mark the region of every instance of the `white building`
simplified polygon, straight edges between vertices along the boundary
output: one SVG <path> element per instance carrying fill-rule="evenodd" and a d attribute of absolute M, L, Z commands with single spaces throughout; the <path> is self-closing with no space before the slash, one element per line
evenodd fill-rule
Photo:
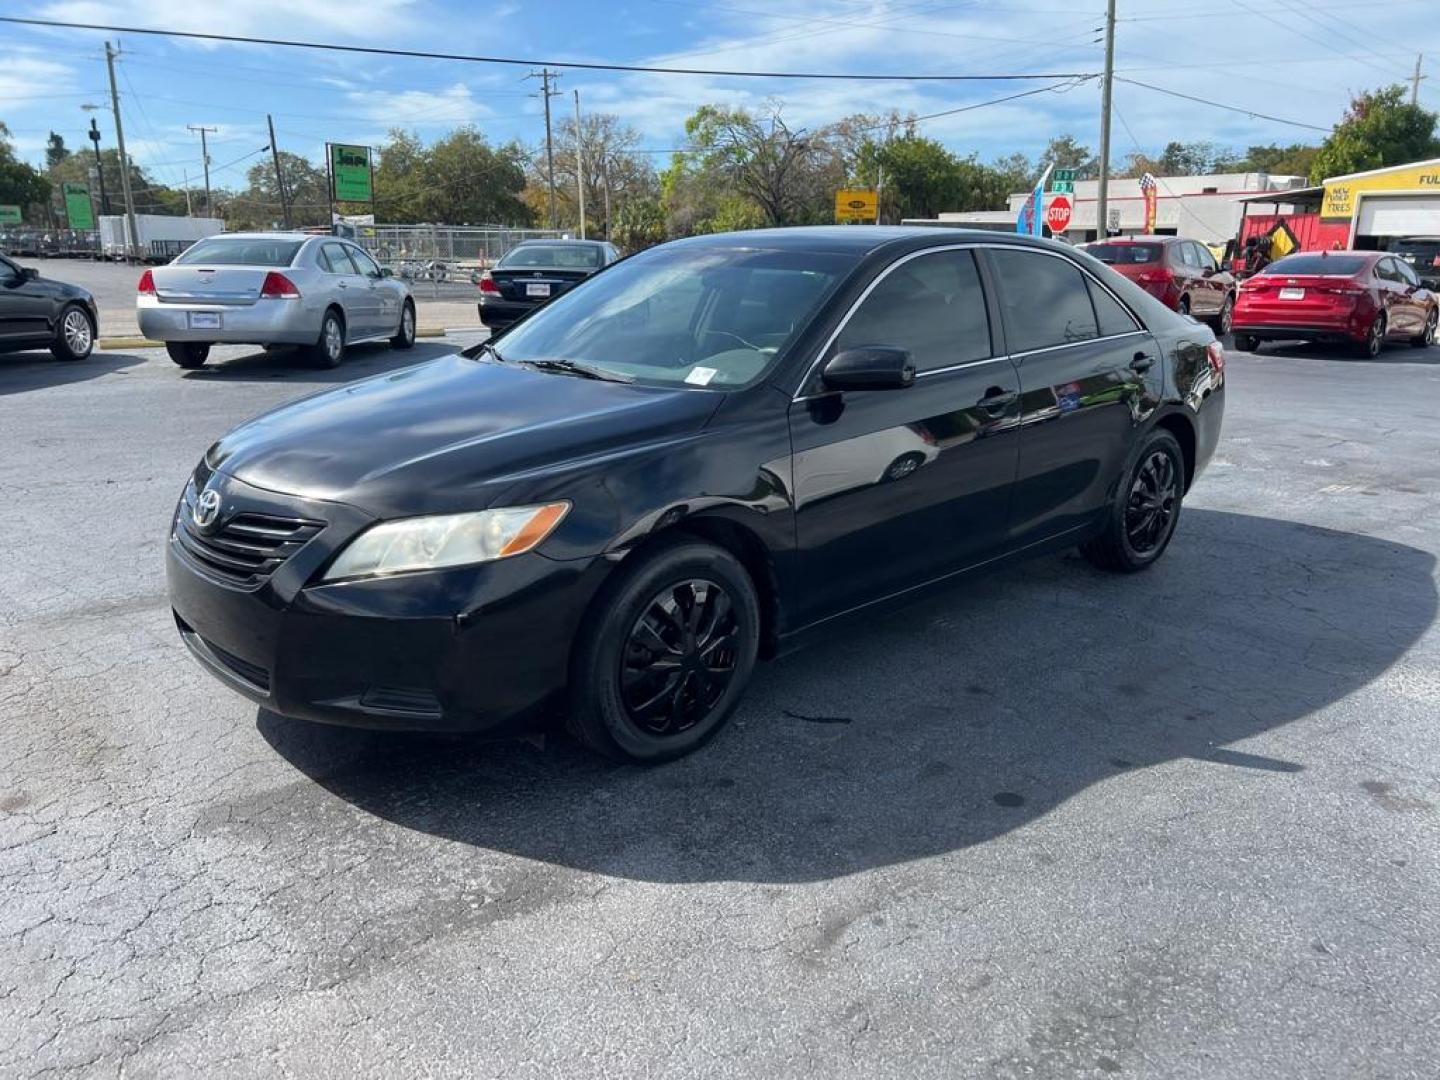
<path fill-rule="evenodd" d="M 1305 177 L 1259 173 L 1237 173 L 1199 176 L 1157 177 L 1156 234 L 1179 234 L 1208 244 L 1223 244 L 1236 236 L 1243 210 L 1241 199 L 1259 193 L 1304 187 Z M 1144 200 L 1138 179 L 1110 179 L 1108 201 L 1113 234 L 1132 235 L 1144 232 Z M 922 222 L 928 224 L 1013 230 L 1016 218 L 1031 193 L 1023 192 L 1010 195 L 1008 210 L 940 214 L 938 219 Z M 1096 239 L 1097 181 L 1076 181 L 1072 199 L 1072 219 L 1063 236 L 1074 243 Z M 1047 191 L 1045 201 L 1047 208 L 1054 195 Z"/>

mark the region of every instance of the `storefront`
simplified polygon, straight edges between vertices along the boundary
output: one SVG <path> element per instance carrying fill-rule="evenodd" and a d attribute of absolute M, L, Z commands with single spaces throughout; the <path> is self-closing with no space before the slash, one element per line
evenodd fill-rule
<path fill-rule="evenodd" d="M 1440 158 L 1427 161 L 1326 179 L 1319 220 L 1326 226 L 1344 228 L 1347 247 L 1362 249 L 1387 249 L 1393 241 L 1408 237 L 1440 236 Z"/>

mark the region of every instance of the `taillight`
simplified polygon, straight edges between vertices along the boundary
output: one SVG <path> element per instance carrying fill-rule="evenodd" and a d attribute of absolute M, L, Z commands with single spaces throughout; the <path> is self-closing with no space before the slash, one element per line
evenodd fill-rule
<path fill-rule="evenodd" d="M 1217 374 L 1223 374 L 1225 366 L 1225 359 L 1223 345 L 1218 341 L 1213 341 L 1207 347 L 1206 352 L 1212 370 Z"/>
<path fill-rule="evenodd" d="M 275 271 L 268 271 L 264 280 L 260 292 L 261 297 L 274 298 L 299 298 L 301 294 L 296 286 L 287 276 Z"/>
<path fill-rule="evenodd" d="M 140 278 L 137 287 L 137 293 L 140 295 L 147 295 L 152 296 L 156 295 L 156 291 L 153 279 L 153 275 L 151 269 L 146 269 Z"/>
<path fill-rule="evenodd" d="M 486 271 L 481 274 L 478 284 L 480 291 L 484 293 L 499 294 L 500 291 L 490 272 Z"/>
<path fill-rule="evenodd" d="M 1137 280 L 1142 283 L 1151 284 L 1167 284 L 1171 279 L 1171 273 L 1167 270 L 1161 269 L 1143 271 L 1137 276 Z"/>
<path fill-rule="evenodd" d="M 1367 291 L 1364 287 L 1351 285 L 1346 285 L 1342 286 L 1323 286 L 1316 289 L 1317 292 L 1346 296 L 1358 296 L 1363 294 Z"/>

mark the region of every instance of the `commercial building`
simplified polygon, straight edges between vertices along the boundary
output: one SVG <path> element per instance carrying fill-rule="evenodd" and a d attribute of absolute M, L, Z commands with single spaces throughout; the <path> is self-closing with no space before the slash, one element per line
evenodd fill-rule
<path fill-rule="evenodd" d="M 1156 234 L 1179 234 L 1213 245 L 1223 245 L 1237 236 L 1247 196 L 1299 188 L 1306 182 L 1304 177 L 1263 173 L 1235 173 L 1194 176 L 1157 177 Z M 1108 204 L 1111 234 L 1132 235 L 1145 232 L 1145 202 L 1138 178 L 1112 178 L 1109 185 Z M 1031 193 L 1020 192 L 1010 195 L 1008 210 L 942 214 L 924 224 L 1013 230 L 1017 216 Z M 1063 237 L 1076 243 L 1097 238 L 1097 181 L 1076 181 L 1072 197 L 1072 219 Z M 1047 192 L 1045 198 L 1047 207 L 1054 195 Z"/>

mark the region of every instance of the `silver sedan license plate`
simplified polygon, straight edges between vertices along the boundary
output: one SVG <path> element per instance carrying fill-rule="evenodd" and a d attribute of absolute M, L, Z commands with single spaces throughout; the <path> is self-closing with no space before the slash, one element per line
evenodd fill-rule
<path fill-rule="evenodd" d="M 222 318 L 220 312 L 188 312 L 188 328 L 193 329 L 220 329 L 222 325 Z"/>

